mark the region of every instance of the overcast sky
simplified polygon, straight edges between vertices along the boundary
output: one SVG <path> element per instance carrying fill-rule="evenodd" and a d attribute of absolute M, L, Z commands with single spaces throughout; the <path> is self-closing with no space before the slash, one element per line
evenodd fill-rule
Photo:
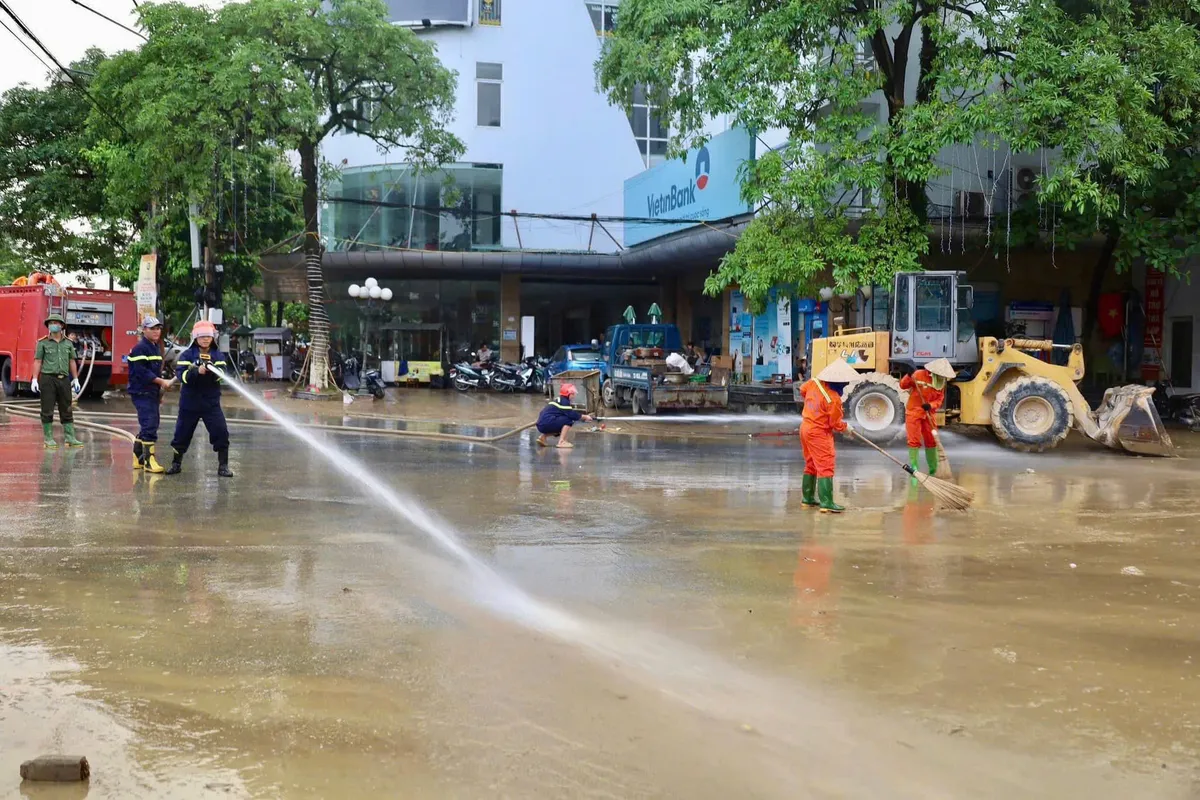
<path fill-rule="evenodd" d="M 142 40 L 68 0 L 3 0 L 51 52 L 65 65 L 78 58 L 90 47 L 97 46 L 109 53 L 134 47 Z M 23 82 L 43 87 L 46 83 L 47 68 L 0 26 L 0 92 Z M 87 5 L 131 27 L 136 27 L 134 0 L 79 0 Z M 15 24 L 4 12 L 0 10 L 0 22 L 25 39 Z M 220 2 L 189 0 L 192 5 L 220 5 Z"/>

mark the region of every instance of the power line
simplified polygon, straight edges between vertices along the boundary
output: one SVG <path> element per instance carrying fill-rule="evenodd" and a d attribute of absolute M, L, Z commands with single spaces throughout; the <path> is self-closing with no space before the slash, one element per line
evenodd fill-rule
<path fill-rule="evenodd" d="M 48 72 L 53 73 L 54 69 L 23 39 L 2 20 L 0 20 L 0 25 L 7 31 L 31 54 L 46 68 Z"/>
<path fill-rule="evenodd" d="M 138 31 L 110 17 L 78 0 L 69 0 L 74 4 L 127 31 L 141 38 L 145 41 L 148 41 L 147 37 Z"/>
<path fill-rule="evenodd" d="M 28 38 L 57 66 L 59 70 L 67 76 L 69 80 L 77 86 L 94 107 L 106 116 L 128 135 L 128 132 L 120 120 L 103 107 L 80 81 L 76 77 L 73 72 L 65 67 L 16 14 L 7 4 L 4 0 L 0 0 L 0 11 L 5 12 Z"/>
<path fill-rule="evenodd" d="M 512 217 L 530 219 L 554 220 L 587 223 L 594 222 L 603 223 L 607 222 L 645 224 L 684 224 L 691 225 L 728 223 L 742 214 L 716 219 L 695 219 L 673 218 L 638 217 L 607 215 L 578 215 L 514 211 L 505 212 L 479 211 L 478 216 L 498 217 Z M 473 212 L 457 207 L 427 206 L 404 203 L 334 196 L 321 198 L 325 202 L 426 212 L 437 214 L 457 214 L 472 217 Z"/>

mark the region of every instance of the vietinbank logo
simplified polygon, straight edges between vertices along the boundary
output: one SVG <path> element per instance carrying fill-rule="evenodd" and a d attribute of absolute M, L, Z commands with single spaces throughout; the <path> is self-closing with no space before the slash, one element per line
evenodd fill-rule
<path fill-rule="evenodd" d="M 711 158 L 707 146 L 703 146 L 697 153 L 695 182 L 696 188 L 702 191 L 706 188 L 709 178 L 709 173 L 711 166 Z"/>
<path fill-rule="evenodd" d="M 697 203 L 697 191 L 704 191 L 708 184 L 711 167 L 711 158 L 707 146 L 700 148 L 696 156 L 695 178 L 682 187 L 674 184 L 664 192 L 647 196 L 647 210 L 650 218 L 666 215 Z"/>

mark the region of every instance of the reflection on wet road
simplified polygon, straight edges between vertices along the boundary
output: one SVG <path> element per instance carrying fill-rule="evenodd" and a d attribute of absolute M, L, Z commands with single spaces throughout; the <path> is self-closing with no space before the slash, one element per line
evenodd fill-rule
<path fill-rule="evenodd" d="M 341 436 L 337 443 L 464 532 L 470 548 L 522 587 L 608 632 L 618 646 L 599 656 L 495 617 L 465 598 L 461 573 L 409 527 L 372 504 L 282 431 L 235 428 L 232 481 L 217 481 L 212 454 L 195 447 L 178 478 L 136 475 L 125 443 L 94 435 L 82 451 L 42 451 L 36 423 L 0 414 L 0 480 L 5 498 L 0 543 L 0 797 L 51 796 L 15 781 L 19 761 L 46 750 L 82 752 L 94 763 L 89 797 L 1067 797 L 1183 797 L 1199 766 L 1200 516 L 1195 462 L 1136 459 L 1086 449 L 1026 457 L 969 440 L 948 441 L 960 481 L 977 493 L 978 508 L 966 516 L 939 511 L 897 471 L 865 450 L 843 449 L 837 491 L 855 511 L 837 518 L 800 509 L 800 456 L 794 439 L 699 438 L 680 431 L 582 436 L 575 452 L 539 450 L 526 435 L 499 448 Z"/>

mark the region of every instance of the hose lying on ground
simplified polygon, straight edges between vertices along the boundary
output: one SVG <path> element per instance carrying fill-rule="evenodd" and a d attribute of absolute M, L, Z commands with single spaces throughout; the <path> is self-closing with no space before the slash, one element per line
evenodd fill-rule
<path fill-rule="evenodd" d="M 480 444 L 492 444 L 505 440 L 533 427 L 537 422 L 532 422 L 495 436 L 474 436 L 433 432 L 392 430 L 358 426 L 331 425 L 296 422 L 300 427 L 339 433 L 393 436 L 430 440 L 453 441 Z M 0 408 L 27 418 L 40 418 L 39 414 L 22 407 L 29 404 L 19 401 L 0 402 Z M 76 411 L 76 417 L 87 417 L 129 419 L 136 419 L 137 414 L 120 412 L 102 412 Z M 119 428 L 76 419 L 79 425 L 121 435 L 131 441 L 135 439 L 134 435 Z M 275 427 L 276 423 L 269 420 L 227 418 L 228 424 L 267 427 Z M 173 420 L 176 416 L 163 414 L 160 419 Z"/>
<path fill-rule="evenodd" d="M 81 427 L 100 431 L 132 442 L 136 439 L 135 435 L 125 430 L 115 427 L 83 420 L 76 420 L 75 424 Z M 40 420 L 40 412 L 33 411 L 26 408 L 5 403 L 0 403 L 0 408 L 15 415 L 30 419 Z"/>

